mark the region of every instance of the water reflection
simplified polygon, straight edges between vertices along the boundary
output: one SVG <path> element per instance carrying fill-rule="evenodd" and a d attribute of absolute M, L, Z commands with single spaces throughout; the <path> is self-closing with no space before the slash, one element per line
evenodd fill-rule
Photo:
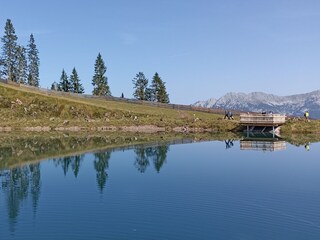
<path fill-rule="evenodd" d="M 56 166 L 61 166 L 62 169 L 65 176 L 66 176 L 69 170 L 70 169 L 71 169 L 76 179 L 79 173 L 81 164 L 84 158 L 84 157 L 83 153 L 82 155 L 68 156 L 60 158 L 54 158 L 53 160 Z"/>
<path fill-rule="evenodd" d="M 111 152 L 107 151 L 108 152 L 103 152 L 95 153 L 94 156 L 95 157 L 94 164 L 94 168 L 96 172 L 96 179 L 99 189 L 101 193 L 105 187 L 108 176 L 107 172 L 105 171 L 108 169 L 109 165 L 109 160 L 111 156 Z"/>
<path fill-rule="evenodd" d="M 121 169 L 121 171 L 128 166 L 136 173 L 129 177 L 136 176 L 138 172 L 140 173 L 146 173 L 146 171 L 159 173 L 164 170 L 165 164 L 171 159 L 168 159 L 171 142 L 164 143 L 162 142 L 151 145 L 144 144 L 128 145 L 124 147 L 106 148 L 99 150 L 104 148 L 95 148 L 87 154 L 80 152 L 78 146 L 84 146 L 84 143 L 90 143 L 92 140 L 77 140 L 75 137 L 66 141 L 72 145 L 62 145 L 57 148 L 58 144 L 54 144 L 56 151 L 64 154 L 63 149 L 68 149 L 68 151 L 74 148 L 75 154 L 66 153 L 70 155 L 68 156 L 51 158 L 52 160 L 42 164 L 38 163 L 21 165 L 17 167 L 12 166 L 6 169 L 0 170 L 1 191 L 3 207 L 6 211 L 4 217 L 10 220 L 4 221 L 9 223 L 10 230 L 16 234 L 20 231 L 17 230 L 23 225 L 26 225 L 25 219 L 29 220 L 25 213 L 32 209 L 39 225 L 39 219 L 43 219 L 43 209 L 51 210 L 47 203 L 48 199 L 48 195 L 54 202 L 56 195 L 47 194 L 51 188 L 47 188 L 47 181 L 55 181 L 55 178 L 47 178 L 47 173 L 52 172 L 52 167 L 61 174 L 69 178 L 62 178 L 62 182 L 54 183 L 56 189 L 63 197 L 59 196 L 64 202 L 64 197 L 63 191 L 69 191 L 75 184 L 82 188 L 78 191 L 83 191 L 83 181 L 93 189 L 88 195 L 86 191 L 82 196 L 87 195 L 93 199 L 91 205 L 87 204 L 91 206 L 97 204 L 94 192 L 101 196 L 107 192 L 109 197 L 99 199 L 105 208 L 103 210 L 111 215 L 114 222 L 115 212 L 124 217 L 126 212 L 135 203 L 143 199 L 150 200 L 153 192 L 143 190 L 132 189 L 123 183 L 127 181 L 126 176 L 116 176 L 114 169 Z M 207 213 L 207 207 L 216 205 L 221 203 L 223 214 L 228 213 L 228 208 L 222 208 L 231 204 L 222 197 L 220 202 L 220 197 L 225 195 L 225 189 L 235 189 L 232 187 L 228 188 L 229 182 L 223 180 L 224 173 L 221 173 L 219 166 L 223 165 L 223 169 L 229 169 L 233 173 L 235 168 L 233 164 L 224 165 L 224 162 L 217 160 L 212 160 L 212 148 L 213 144 L 216 148 L 214 149 L 217 154 L 225 154 L 219 156 L 228 157 L 235 159 L 236 154 L 248 157 L 246 153 L 243 152 L 239 154 L 237 149 L 233 146 L 237 146 L 238 140 L 232 136 L 228 136 L 228 140 L 220 139 L 211 145 L 211 142 L 204 144 L 208 151 L 207 164 L 216 167 L 209 169 L 204 163 L 200 169 L 199 164 L 194 162 L 194 158 L 190 158 L 188 164 L 176 165 L 176 169 L 167 172 L 172 172 L 172 178 L 168 178 L 167 174 L 158 175 L 157 179 L 166 189 L 162 189 L 165 193 L 169 187 L 170 194 L 181 191 L 181 193 L 190 193 L 189 185 L 183 182 L 186 181 L 192 186 L 192 190 L 199 191 L 199 194 L 189 195 L 193 199 L 187 203 L 186 211 L 178 207 L 173 207 L 169 210 L 178 209 L 179 213 L 183 216 L 184 213 L 189 211 L 190 216 L 199 213 L 201 217 L 206 215 L 201 213 Z M 270 139 L 265 137 L 257 136 L 250 136 L 250 138 L 243 137 L 240 143 L 240 149 L 244 149 L 270 151 L 285 149 L 281 144 L 285 143 L 283 139 L 279 137 Z M 236 199 L 240 190 L 247 193 L 253 185 L 250 185 L 253 181 L 246 182 L 247 178 L 240 177 L 246 170 L 255 167 L 251 164 L 254 160 L 247 162 L 244 161 L 240 164 L 237 162 L 236 168 L 238 172 L 238 181 L 244 181 L 242 185 L 235 181 L 235 187 L 243 188 L 234 193 L 236 197 L 229 199 Z M 186 166 L 185 170 L 197 173 L 201 176 L 196 175 L 196 181 L 192 179 L 182 181 L 179 179 L 184 184 L 178 185 L 170 189 L 170 184 L 173 179 L 178 179 L 175 174 L 181 172 L 181 169 Z M 112 157 L 117 154 L 113 151 L 126 149 L 132 149 L 124 155 L 126 160 L 131 161 L 125 166 L 118 162 L 112 161 Z M 125 198 L 126 201 L 132 197 L 130 202 L 123 212 L 114 209 L 115 204 L 109 204 L 113 201 L 117 203 Z M 70 212 L 74 213 L 74 209 L 76 209 L 80 206 L 86 206 L 84 201 L 79 201 L 75 200 L 76 204 L 68 205 Z M 156 220 L 162 212 L 168 212 L 166 207 L 168 203 L 166 201 L 165 204 L 160 206 L 160 210 L 154 213 Z M 311 143 L 304 140 L 304 143 L 300 145 L 303 153 L 310 148 Z M 7 153 L 11 152 L 16 157 L 18 152 L 25 151 L 14 146 L 11 150 L 7 149 Z M 278 156 L 275 154 L 262 154 L 253 155 L 249 154 L 251 157 L 260 156 L 264 157 L 269 160 L 271 155 Z M 265 161 L 264 166 L 256 168 L 259 171 L 267 166 L 266 170 L 271 167 L 271 161 Z M 125 181 L 121 182 L 121 187 L 114 181 L 112 185 L 110 180 L 118 179 L 121 178 L 126 178 Z M 215 188 L 212 195 L 213 197 L 208 199 L 206 194 L 211 188 Z M 91 138 L 99 144 L 105 141 L 111 142 L 110 139 L 99 140 L 98 138 Z M 36 141 L 32 141 L 33 146 L 50 146 L 47 144 L 42 144 Z M 147 202 L 148 211 L 153 207 L 154 201 Z M 174 201 L 179 202 L 180 198 L 185 198 L 186 194 L 180 194 Z M 214 215 L 212 211 L 208 216 L 207 222 L 214 222 L 210 214 Z M 237 206 L 230 212 L 230 219 L 234 219 L 233 211 L 239 206 Z M 191 143 L 192 141 L 186 141 L 175 141 L 174 143 Z M 200 198 L 196 196 L 201 196 L 203 194 L 205 200 L 197 202 Z M 101 209 L 97 209 L 94 216 L 102 212 Z M 176 227 L 176 224 L 181 221 L 184 217 L 181 217 L 180 221 L 176 221 L 172 226 Z M 174 147 L 172 147 L 172 156 L 176 156 Z M 136 220 L 135 216 L 129 219 L 130 223 Z M 39 204 L 43 202 L 47 204 L 40 205 L 45 207 L 38 208 Z M 141 177 L 138 180 L 133 177 L 131 181 L 140 181 Z M 247 174 L 254 174 L 255 171 L 248 171 Z M 117 198 L 114 189 L 122 189 L 117 192 Z M 37 149 L 41 149 L 39 148 L 34 148 L 34 153 L 38 153 Z M 198 147 L 199 152 L 206 148 Z M 252 180 L 260 179 L 253 175 Z M 253 190 L 253 196 L 256 197 L 256 190 Z M 200 144 L 195 144 L 189 147 L 196 147 Z M 212 169 L 218 169 L 213 175 Z M 67 182 L 65 190 L 62 185 Z M 125 138 L 129 143 L 136 140 L 129 140 Z M 187 204 L 195 201 L 195 205 Z M 14 159 L 8 153 L 7 157 Z M 138 174 L 139 176 L 147 177 L 143 174 Z M 138 225 L 145 222 L 141 221 L 136 224 Z M 247 183 L 250 188 L 245 189 Z M 274 194 L 267 194 L 267 196 L 274 196 Z M 198 219 L 189 226 L 193 226 Z M 204 185 L 209 182 L 208 188 Z M 117 222 L 115 226 L 122 225 Z M 229 175 L 232 180 L 234 175 Z M 277 181 L 273 186 L 278 186 Z M 46 154 L 45 150 L 42 150 L 43 154 Z M 45 164 L 51 164 L 50 168 Z M 106 216 L 102 214 L 104 221 Z M 149 189 L 154 189 L 154 183 L 151 188 Z M 21 224 L 17 225 L 18 219 Z M 122 142 L 119 137 L 117 141 Z M 30 144 L 26 149 L 30 149 Z M 61 202 L 57 202 L 58 207 Z M 123 206 L 127 204 L 118 204 Z M 135 186 L 139 185 L 134 182 Z M 126 158 L 130 155 L 130 159 Z M 12 161 L 16 163 L 20 161 Z M 317 181 L 309 181 L 311 183 Z M 260 186 L 256 188 L 260 190 Z M 266 202 L 270 202 L 268 198 Z M 77 221 L 77 217 L 73 218 Z M 315 150 L 316 144 L 313 147 Z M 230 150 L 226 152 L 225 149 Z M 43 175 L 41 176 L 41 169 Z M 209 181 L 206 179 L 212 179 Z M 216 181 L 217 179 L 222 181 Z M 79 189 L 75 189 L 75 192 Z M 288 198 L 285 196 L 285 200 Z M 75 196 L 78 197 L 77 193 Z M 80 216 L 76 214 L 75 216 Z"/>
<path fill-rule="evenodd" d="M 266 151 L 270 151 L 285 150 L 286 148 L 286 142 L 283 140 L 278 136 L 272 133 L 267 133 L 261 132 L 257 133 L 251 132 L 247 132 L 246 135 L 243 140 L 240 140 L 240 149 L 243 150 L 251 150 Z"/>
<path fill-rule="evenodd" d="M 41 184 L 41 174 L 40 163 L 36 163 L 5 170 L 0 170 L 1 187 L 7 203 L 8 215 L 10 222 L 11 231 L 15 231 L 14 227 L 18 217 L 21 205 L 30 197 L 32 201 L 32 205 L 34 213 L 36 212 L 40 196 Z M 144 173 L 151 162 L 152 162 L 158 174 L 166 161 L 169 145 L 149 146 L 139 145 L 134 147 L 135 158 L 134 161 L 134 165 L 139 172 Z M 108 150 L 94 153 L 93 167 L 96 173 L 96 181 L 99 191 L 102 193 L 106 185 L 108 177 L 107 171 L 109 167 L 109 162 L 112 151 Z M 61 168 L 65 177 L 71 170 L 73 176 L 77 178 L 81 169 L 85 156 L 84 154 L 80 155 L 70 156 L 52 159 L 55 166 Z"/>
<path fill-rule="evenodd" d="M 304 146 L 307 151 L 311 150 L 310 149 L 310 143 L 306 143 L 305 146 Z"/>
<path fill-rule="evenodd" d="M 30 194 L 31 196 L 33 212 L 36 213 L 37 208 L 40 196 L 41 183 L 40 164 L 37 164 L 32 164 L 7 170 L 0 171 L 0 175 L 2 192 L 5 197 L 8 213 L 9 220 L 11 231 L 14 231 L 14 227 L 18 217 L 20 210 L 21 206 Z"/>
<path fill-rule="evenodd" d="M 144 173 L 149 165 L 150 165 L 150 161 L 153 162 L 155 168 L 158 173 L 159 173 L 162 167 L 165 162 L 167 157 L 167 153 L 169 150 L 169 146 L 167 145 L 163 145 L 159 146 L 148 147 L 142 146 L 138 146 L 134 151 L 136 155 L 134 166 L 137 168 L 139 172 Z"/>
<path fill-rule="evenodd" d="M 232 142 L 235 140 L 231 139 L 227 139 L 229 140 L 225 140 L 226 148 L 227 149 L 231 149 L 229 148 L 233 147 L 234 143 Z"/>

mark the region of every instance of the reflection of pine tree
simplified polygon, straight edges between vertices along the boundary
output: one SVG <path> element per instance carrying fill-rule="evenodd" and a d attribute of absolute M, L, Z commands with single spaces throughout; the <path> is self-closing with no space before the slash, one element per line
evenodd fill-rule
<path fill-rule="evenodd" d="M 30 192 L 32 197 L 33 207 L 35 211 L 39 200 L 41 183 L 40 178 L 40 165 L 38 164 L 33 165 L 25 166 L 5 171 L 1 171 L 0 174 L 1 184 L 3 192 L 6 196 L 10 226 L 12 231 L 14 231 L 14 227 L 17 220 L 18 214 L 19 216 L 20 207 L 24 200 L 26 200 Z"/>
<path fill-rule="evenodd" d="M 21 167 L 23 168 L 18 168 L 12 169 L 8 176 L 6 183 L 8 211 L 10 220 L 12 223 L 16 222 L 16 219 L 19 213 L 20 205 L 22 201 L 23 200 L 27 198 L 28 194 L 29 180 L 28 175 L 28 171 L 27 167 Z"/>
<path fill-rule="evenodd" d="M 153 148 L 153 154 L 152 158 L 155 168 L 159 174 L 161 168 L 165 162 L 167 157 L 167 153 L 169 149 L 169 146 L 165 145 L 161 146 L 158 146 Z"/>
<path fill-rule="evenodd" d="M 73 172 L 75 176 L 76 177 L 77 177 L 79 173 L 81 165 L 81 163 L 83 160 L 83 155 L 78 155 L 74 156 L 70 156 L 57 159 L 53 159 L 55 163 L 56 167 L 57 166 L 61 165 L 62 168 L 65 176 L 66 176 L 71 166 L 72 173 Z"/>
<path fill-rule="evenodd" d="M 139 172 L 144 173 L 149 165 L 149 161 L 147 156 L 146 153 L 146 149 L 142 146 L 138 146 L 134 151 L 136 154 L 136 159 L 134 164 L 138 170 Z"/>
<path fill-rule="evenodd" d="M 40 194 L 41 183 L 40 164 L 38 163 L 39 164 L 30 165 L 29 167 L 31 175 L 31 180 L 30 178 L 31 183 L 31 187 L 30 192 L 31 190 L 32 200 L 33 204 L 34 212 L 36 211 L 39 200 Z"/>
<path fill-rule="evenodd" d="M 154 163 L 155 169 L 156 169 L 158 173 L 166 160 L 168 149 L 169 151 L 169 146 L 165 145 L 161 146 L 151 147 L 143 148 L 145 147 L 138 147 L 135 149 L 136 157 L 135 165 L 140 172 L 143 173 L 145 172 L 151 161 Z"/>
<path fill-rule="evenodd" d="M 71 159 L 72 161 L 71 157 L 65 157 L 61 159 L 61 164 L 65 177 L 68 172 L 69 168 L 69 167 L 71 163 Z"/>
<path fill-rule="evenodd" d="M 73 157 L 72 158 L 71 167 L 75 177 L 77 178 L 77 176 L 78 176 L 81 164 L 81 163 L 83 160 L 83 155 L 77 155 Z"/>
<path fill-rule="evenodd" d="M 108 175 L 106 171 L 107 168 L 108 170 L 108 162 L 111 156 L 111 152 L 101 152 L 99 153 L 95 153 L 94 156 L 95 158 L 94 163 L 94 167 L 97 173 L 96 175 L 97 181 L 98 186 L 101 192 L 102 192 L 106 184 L 107 179 Z"/>

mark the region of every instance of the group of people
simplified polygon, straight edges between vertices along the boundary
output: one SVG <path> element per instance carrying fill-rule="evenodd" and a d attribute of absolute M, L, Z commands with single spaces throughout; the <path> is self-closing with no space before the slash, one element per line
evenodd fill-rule
<path fill-rule="evenodd" d="M 228 119 L 228 120 L 232 119 L 232 120 L 234 119 L 233 116 L 232 112 L 230 111 L 225 110 L 225 114 L 224 119 Z M 308 121 L 309 119 L 309 111 L 306 111 L 304 114 L 305 119 Z M 267 114 L 267 112 L 265 111 L 262 112 L 263 115 Z M 271 111 L 269 111 L 268 114 L 271 114 L 272 116 L 273 112 Z"/>
<path fill-rule="evenodd" d="M 233 121 L 233 118 L 234 120 L 233 115 L 231 111 L 227 111 L 226 109 L 224 119 L 228 118 L 226 119 L 230 120 L 231 118 Z"/>

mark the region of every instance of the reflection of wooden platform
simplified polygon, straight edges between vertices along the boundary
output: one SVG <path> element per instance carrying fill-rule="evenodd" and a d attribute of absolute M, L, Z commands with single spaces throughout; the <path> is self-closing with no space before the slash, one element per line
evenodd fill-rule
<path fill-rule="evenodd" d="M 258 141 L 251 141 L 244 140 L 240 141 L 240 150 L 255 150 L 266 151 L 270 151 L 285 150 L 286 148 L 286 142 L 284 141 L 262 141 L 256 140 Z"/>

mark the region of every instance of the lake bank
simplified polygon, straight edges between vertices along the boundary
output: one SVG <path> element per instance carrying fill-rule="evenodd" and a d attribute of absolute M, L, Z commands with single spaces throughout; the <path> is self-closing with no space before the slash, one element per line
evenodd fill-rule
<path fill-rule="evenodd" d="M 119 100 L 113 100 L 101 98 L 87 98 L 79 95 L 62 95 L 55 91 L 43 91 L 8 85 L 0 83 L 0 132 L 10 132 L 21 131 L 26 132 L 82 132 L 86 131 L 91 132 L 163 132 L 242 132 L 243 129 L 239 123 L 239 115 L 235 112 L 235 120 L 226 120 L 220 110 L 215 112 L 196 111 L 168 108 L 155 104 L 154 106 L 141 104 Z M 281 133 L 320 133 L 320 120 L 314 120 L 307 122 L 302 119 L 296 118 L 290 118 L 281 128 Z M 176 108 L 180 105 L 174 105 Z"/>

